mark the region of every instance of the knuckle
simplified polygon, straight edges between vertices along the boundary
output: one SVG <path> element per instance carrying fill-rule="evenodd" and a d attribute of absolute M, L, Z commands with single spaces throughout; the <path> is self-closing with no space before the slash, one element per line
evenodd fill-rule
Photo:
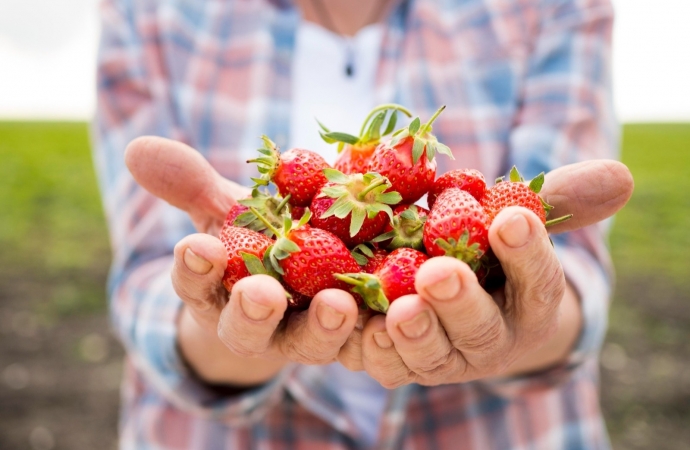
<path fill-rule="evenodd" d="M 438 355 L 422 364 L 411 368 L 412 370 L 422 378 L 444 379 L 448 376 L 457 371 L 458 367 L 458 355 L 456 351 L 450 351 L 444 354 Z"/>
<path fill-rule="evenodd" d="M 295 362 L 307 365 L 311 365 L 324 364 L 333 361 L 338 354 L 335 352 L 331 352 L 322 345 L 319 345 L 314 341 L 310 339 L 295 339 L 291 338 L 285 340 L 283 344 L 283 353 L 291 360 Z"/>
<path fill-rule="evenodd" d="M 503 320 L 501 316 L 497 314 L 488 319 L 480 322 L 466 332 L 459 336 L 455 337 L 452 341 L 454 347 L 468 353 L 491 353 L 495 351 L 501 343 L 500 339 L 503 332 L 504 326 Z"/>

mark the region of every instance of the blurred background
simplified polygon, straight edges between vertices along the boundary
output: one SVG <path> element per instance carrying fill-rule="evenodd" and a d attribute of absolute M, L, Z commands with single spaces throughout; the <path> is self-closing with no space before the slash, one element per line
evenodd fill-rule
<path fill-rule="evenodd" d="M 96 0 L 4 0 L 0 1 L 0 273 L 0 449 L 115 449 L 118 395 L 122 350 L 108 330 L 104 288 L 110 257 L 109 244 L 90 156 L 88 125 L 94 106 L 94 71 L 98 29 Z M 622 159 L 633 172 L 637 189 L 628 206 L 616 217 L 610 243 L 619 276 L 610 318 L 610 330 L 602 354 L 602 404 L 615 449 L 690 449 L 690 232 L 690 26 L 690 0 L 614 0 L 618 16 L 615 32 L 615 99 L 623 127 Z"/>

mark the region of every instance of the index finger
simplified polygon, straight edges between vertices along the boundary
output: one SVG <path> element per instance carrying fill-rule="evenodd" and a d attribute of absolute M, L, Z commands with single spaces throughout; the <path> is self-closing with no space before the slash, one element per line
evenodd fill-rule
<path fill-rule="evenodd" d="M 571 231 L 588 226 L 612 216 L 626 204 L 633 192 L 634 184 L 632 176 L 628 168 L 623 164 L 614 160 L 592 160 L 563 166 L 546 174 L 541 194 L 545 201 L 554 207 L 550 218 L 573 214 L 572 218 L 565 222 L 549 227 L 549 233 L 561 233 Z"/>

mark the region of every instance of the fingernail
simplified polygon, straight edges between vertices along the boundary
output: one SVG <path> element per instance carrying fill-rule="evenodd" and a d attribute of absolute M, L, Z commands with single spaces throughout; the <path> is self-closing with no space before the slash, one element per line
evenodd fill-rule
<path fill-rule="evenodd" d="M 418 338 L 424 334 L 428 329 L 431 323 L 430 316 L 428 311 L 424 311 L 412 319 L 404 322 L 399 323 L 398 326 L 401 331 L 407 338 L 414 339 Z"/>
<path fill-rule="evenodd" d="M 184 262 L 188 269 L 198 275 L 202 275 L 207 274 L 211 270 L 213 266 L 210 262 L 194 253 L 189 247 L 185 251 L 183 256 Z"/>
<path fill-rule="evenodd" d="M 430 296 L 437 300 L 449 300 L 456 297 L 460 290 L 460 281 L 456 272 L 452 272 L 448 277 L 426 287 L 425 289 Z"/>
<path fill-rule="evenodd" d="M 246 316 L 253 320 L 259 321 L 264 320 L 269 317 L 273 310 L 271 307 L 258 303 L 254 301 L 244 293 L 240 293 L 240 305 L 243 311 Z"/>
<path fill-rule="evenodd" d="M 380 331 L 373 334 L 373 338 L 378 346 L 383 349 L 388 349 L 393 346 L 393 342 L 390 337 L 386 331 Z"/>
<path fill-rule="evenodd" d="M 530 226 L 523 214 L 517 213 L 515 215 L 502 225 L 498 232 L 499 236 L 507 246 L 514 248 L 521 247 L 527 243 L 530 233 Z"/>
<path fill-rule="evenodd" d="M 320 303 L 317 308 L 316 314 L 319 322 L 323 328 L 330 331 L 334 331 L 340 328 L 343 323 L 345 319 L 345 315 L 329 305 L 324 303 Z"/>

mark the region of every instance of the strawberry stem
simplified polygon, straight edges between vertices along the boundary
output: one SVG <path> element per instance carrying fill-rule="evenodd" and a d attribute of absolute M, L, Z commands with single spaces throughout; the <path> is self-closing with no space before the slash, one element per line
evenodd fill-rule
<path fill-rule="evenodd" d="M 291 194 L 288 194 L 287 196 L 282 199 L 280 203 L 276 206 L 276 213 L 280 214 L 280 212 L 285 206 L 289 201 L 291 197 Z"/>
<path fill-rule="evenodd" d="M 249 207 L 250 211 L 271 231 L 273 232 L 276 237 L 280 236 L 280 232 L 262 215 L 261 216 L 260 212 L 253 207 Z"/>
<path fill-rule="evenodd" d="M 432 124 L 445 109 L 447 105 L 442 105 L 426 123 L 422 126 L 417 134 L 422 134 L 426 132 L 430 131 L 431 127 Z"/>
<path fill-rule="evenodd" d="M 399 111 L 403 113 L 408 117 L 412 117 L 412 113 L 409 110 L 402 106 L 397 104 L 390 103 L 380 105 L 373 109 L 366 118 L 362 125 L 359 135 L 360 137 L 364 135 L 368 122 L 379 112 L 385 110 L 391 109 L 395 111 Z"/>
<path fill-rule="evenodd" d="M 548 227 L 561 223 L 565 222 L 573 217 L 573 214 L 569 214 L 564 216 L 546 221 L 545 226 Z"/>
<path fill-rule="evenodd" d="M 369 184 L 364 190 L 357 195 L 357 199 L 360 201 L 364 201 L 367 194 L 377 187 L 387 182 L 387 179 L 383 178 L 379 178 Z"/>

